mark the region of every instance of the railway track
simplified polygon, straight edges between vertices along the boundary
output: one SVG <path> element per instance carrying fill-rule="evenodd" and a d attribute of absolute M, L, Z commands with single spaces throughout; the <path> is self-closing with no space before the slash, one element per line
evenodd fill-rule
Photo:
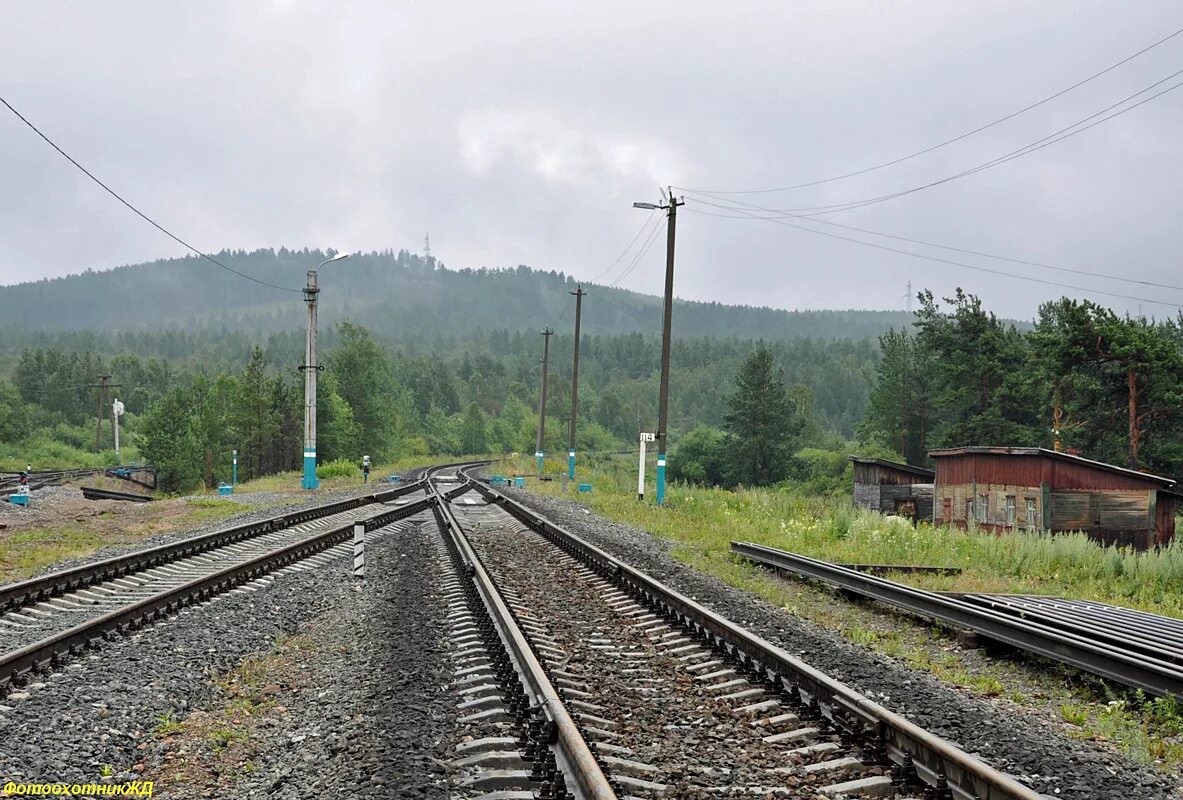
<path fill-rule="evenodd" d="M 148 468 L 140 466 L 131 466 L 119 468 L 86 468 L 61 470 L 36 471 L 28 473 L 29 487 L 30 491 L 59 484 L 69 480 L 97 475 L 105 475 L 122 479 L 141 485 L 146 485 L 141 482 L 130 477 L 130 473 Z M 16 490 L 19 485 L 20 473 L 0 473 L 0 494 L 6 494 Z"/>
<path fill-rule="evenodd" d="M 842 566 L 750 542 L 731 542 L 731 551 L 742 558 L 769 568 L 818 581 L 957 628 L 972 631 L 986 637 L 1152 694 L 1177 699 L 1183 698 L 1183 623 L 1164 617 L 1101 604 L 1050 598 L 978 595 L 953 595 L 926 591 L 872 575 L 866 575 Z"/>
<path fill-rule="evenodd" d="M 456 677 L 467 741 L 456 748 L 459 793 L 473 797 L 490 792 L 531 792 L 540 797 L 826 797 L 887 796 L 911 800 L 1037 800 L 1041 795 L 826 676 L 777 647 L 555 525 L 542 516 L 477 481 L 445 490 L 436 514 L 458 573 L 449 586 L 451 636 L 458 650 Z"/>
<path fill-rule="evenodd" d="M 0 587 L 0 689 L 18 687 L 32 673 L 51 667 L 110 636 L 117 635 L 239 586 L 265 580 L 268 574 L 312 558 L 341 545 L 352 536 L 354 525 L 362 522 L 369 533 L 430 508 L 435 501 L 426 476 L 444 467 L 435 467 L 421 479 L 397 488 L 227 529 Z"/>

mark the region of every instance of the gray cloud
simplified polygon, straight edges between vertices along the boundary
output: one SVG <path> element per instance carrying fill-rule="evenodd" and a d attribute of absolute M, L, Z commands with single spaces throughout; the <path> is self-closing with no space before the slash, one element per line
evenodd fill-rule
<path fill-rule="evenodd" d="M 109 4 L 11 4 L 5 13 L 8 43 L 0 53 L 5 97 L 113 187 L 198 247 L 318 246 L 417 249 L 430 229 L 434 252 L 453 267 L 529 264 L 591 278 L 616 259 L 644 219 L 631 201 L 655 199 L 658 184 L 727 189 L 792 184 L 875 164 L 963 132 L 1072 83 L 1178 27 L 1177 5 L 1166 2 L 864 2 L 731 3 L 535 2 L 506 7 L 481 3 L 288 2 L 169 4 L 127 0 Z M 824 219 L 1021 258 L 1174 284 L 1180 240 L 1175 201 L 1183 153 L 1178 146 L 1181 90 L 1054 147 L 946 186 Z M 795 308 L 902 307 L 905 282 L 946 295 L 960 284 L 1006 316 L 1029 317 L 1039 302 L 1067 291 L 882 252 L 773 225 L 686 213 L 679 219 L 679 296 Z M 0 117 L 0 281 L 7 283 L 183 253 L 91 184 L 5 111 Z M 818 187 L 745 199 L 778 208 L 817 206 L 899 190 L 964 169 L 1046 135 L 1176 70 L 1183 47 L 1183 36 L 1085 87 L 1003 126 L 897 167 Z M 1082 287 L 1183 303 L 1183 294 L 954 255 L 960 260 Z M 661 286 L 661 239 L 622 284 L 655 293 Z M 1138 302 L 1109 299 L 1115 307 L 1137 311 Z"/>

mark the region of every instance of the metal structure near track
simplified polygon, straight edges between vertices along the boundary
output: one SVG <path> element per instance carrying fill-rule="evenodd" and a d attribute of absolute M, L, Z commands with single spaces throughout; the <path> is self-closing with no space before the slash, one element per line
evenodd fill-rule
<path fill-rule="evenodd" d="M 152 489 L 154 485 L 135 478 L 134 473 L 147 473 L 154 476 L 154 468 L 140 465 L 114 468 L 85 468 L 62 470 L 36 471 L 28 473 L 30 491 L 54 485 L 77 478 L 103 475 L 123 480 Z M 0 473 L 0 494 L 14 490 L 19 484 L 19 473 Z"/>
<path fill-rule="evenodd" d="M 945 786 L 955 800 L 1043 800 L 1043 796 L 976 758 L 870 700 L 757 635 L 737 625 L 551 522 L 544 516 L 465 474 L 468 484 L 489 502 L 499 505 L 526 526 L 540 534 L 676 624 L 701 637 L 727 653 L 740 670 L 779 694 L 816 708 L 833 727 L 856 744 L 882 754 L 893 763 L 911 771 L 929 787 Z"/>
<path fill-rule="evenodd" d="M 752 562 L 819 581 L 985 637 L 1156 695 L 1183 699 L 1183 622 L 1108 606 L 1114 612 L 1125 612 L 1120 619 L 1099 620 L 1094 605 L 1043 598 L 978 595 L 952 595 L 929 592 L 827 562 L 748 542 L 731 542 L 731 552 Z M 1175 645 L 1162 636 L 1169 628 Z"/>

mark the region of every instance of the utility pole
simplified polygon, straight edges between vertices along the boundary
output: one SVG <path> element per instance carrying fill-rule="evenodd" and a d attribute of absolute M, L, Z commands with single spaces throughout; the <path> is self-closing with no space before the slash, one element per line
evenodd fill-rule
<path fill-rule="evenodd" d="M 578 284 L 577 290 L 569 293 L 576 297 L 574 332 L 574 350 L 571 395 L 571 411 L 569 427 L 568 479 L 573 481 L 575 477 L 576 449 L 576 424 L 578 404 L 578 380 L 580 345 L 581 311 L 581 299 L 586 294 Z"/>
<path fill-rule="evenodd" d="M 308 325 L 306 343 L 305 362 L 299 369 L 304 372 L 305 382 L 305 402 L 302 488 L 309 490 L 318 488 L 319 484 L 316 471 L 317 374 L 323 368 L 317 364 L 316 351 L 317 304 L 319 292 L 318 281 L 318 270 L 326 264 L 348 258 L 351 254 L 347 252 L 341 252 L 336 255 L 323 261 L 315 269 L 307 271 L 307 284 L 303 291 L 304 299 L 307 305 L 307 317 Z"/>
<path fill-rule="evenodd" d="M 98 392 L 98 407 L 96 431 L 96 439 L 95 448 L 96 452 L 101 452 L 101 435 L 102 423 L 106 416 L 106 411 L 107 405 L 106 401 L 108 389 L 117 388 L 121 387 L 121 384 L 110 384 L 109 381 L 112 376 L 109 374 L 99 376 L 100 383 L 88 386 L 88 388 L 95 388 Z"/>
<path fill-rule="evenodd" d="M 430 260 L 431 256 L 431 252 L 429 232 L 425 234 L 424 256 L 425 260 Z"/>
<path fill-rule="evenodd" d="M 549 339 L 554 333 L 547 325 L 540 333 L 544 339 L 544 351 L 542 361 L 541 391 L 540 400 L 538 429 L 536 443 L 537 476 L 542 477 L 544 460 L 543 442 L 548 380 Z"/>
<path fill-rule="evenodd" d="M 909 279 L 906 286 L 906 308 L 908 313 L 912 314 L 912 304 L 913 300 L 912 287 L 912 283 Z"/>
<path fill-rule="evenodd" d="M 304 289 L 304 298 L 307 305 L 307 323 L 306 346 L 304 365 L 300 368 L 304 372 L 305 386 L 304 442 L 303 453 L 303 472 L 302 489 L 311 490 L 318 488 L 319 483 L 316 471 L 317 372 L 319 368 L 316 359 L 317 300 L 319 291 L 317 270 L 308 270 L 307 275 L 307 283 Z"/>
<path fill-rule="evenodd" d="M 671 186 L 667 202 L 663 205 L 648 203 L 634 203 L 634 207 L 653 210 L 658 208 L 667 210 L 667 248 L 664 296 L 658 428 L 656 432 L 656 440 L 658 453 L 657 468 L 656 501 L 660 505 L 664 503 L 667 442 L 671 323 L 672 317 L 673 288 L 676 218 L 677 207 L 684 204 L 685 200 L 679 200 L 673 195 Z"/>

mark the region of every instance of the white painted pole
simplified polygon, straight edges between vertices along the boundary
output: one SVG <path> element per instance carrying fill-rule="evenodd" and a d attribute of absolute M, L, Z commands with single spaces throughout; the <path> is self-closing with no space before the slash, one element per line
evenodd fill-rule
<path fill-rule="evenodd" d="M 361 521 L 354 524 L 353 551 L 353 573 L 354 577 L 365 578 L 365 559 L 364 555 L 365 539 L 365 525 Z"/>
<path fill-rule="evenodd" d="M 638 482 L 638 500 L 643 500 L 644 496 L 645 480 L 646 439 L 643 433 L 640 438 Z"/>

